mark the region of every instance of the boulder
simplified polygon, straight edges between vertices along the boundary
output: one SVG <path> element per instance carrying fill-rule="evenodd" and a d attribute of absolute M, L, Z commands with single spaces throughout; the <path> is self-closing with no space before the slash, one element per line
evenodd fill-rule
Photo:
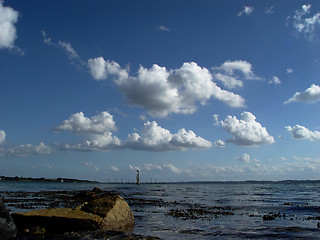
<path fill-rule="evenodd" d="M 81 211 L 94 214 L 99 216 L 103 219 L 101 224 L 103 229 L 114 230 L 118 230 L 124 228 L 131 227 L 129 226 L 134 226 L 134 217 L 132 211 L 127 203 L 121 196 L 115 195 L 104 195 L 85 204 L 81 207 Z"/>
<path fill-rule="evenodd" d="M 132 231 L 134 226 L 134 218 L 131 210 L 127 203 L 122 197 L 115 195 L 102 195 L 102 196 L 92 199 L 87 202 L 85 202 L 75 209 L 67 208 L 56 208 L 36 210 L 23 213 L 14 213 L 12 216 L 19 230 L 22 231 L 25 229 L 43 228 L 50 233 L 56 233 L 76 231 L 91 231 L 99 229 L 122 231 Z"/>
<path fill-rule="evenodd" d="M 53 233 L 59 233 L 72 231 L 95 230 L 100 229 L 102 219 L 99 216 L 81 211 L 69 208 L 52 208 L 50 209 L 44 209 L 31 211 L 23 213 L 13 213 L 12 216 L 17 226 L 19 231 L 32 231 L 35 229 L 43 228 L 46 232 Z"/>
<path fill-rule="evenodd" d="M 7 209 L 5 205 L 2 200 L 1 198 L 0 200 L 0 240 L 8 240 L 15 239 L 15 238 L 17 234 L 17 230 L 16 226 Z"/>

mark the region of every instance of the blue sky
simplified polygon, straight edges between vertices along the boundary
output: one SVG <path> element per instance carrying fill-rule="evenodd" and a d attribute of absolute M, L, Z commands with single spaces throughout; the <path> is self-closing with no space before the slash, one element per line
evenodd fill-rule
<path fill-rule="evenodd" d="M 13 1 L 7 0 L 0 3 L 0 175 L 51 178 L 64 177 L 106 181 L 134 181 L 137 168 L 141 171 L 142 181 L 239 180 L 319 179 L 320 169 L 320 125 L 319 121 L 320 87 L 320 1 L 275 1 L 93 1 Z"/>

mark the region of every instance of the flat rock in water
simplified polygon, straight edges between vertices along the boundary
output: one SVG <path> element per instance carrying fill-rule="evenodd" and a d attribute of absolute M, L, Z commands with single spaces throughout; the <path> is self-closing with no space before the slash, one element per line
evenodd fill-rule
<path fill-rule="evenodd" d="M 0 201 L 0 240 L 8 240 L 15 239 L 17 233 L 17 229 L 15 224 L 12 219 L 5 205 L 2 200 L 1 198 Z"/>
<path fill-rule="evenodd" d="M 27 213 L 13 213 L 12 216 L 20 232 L 27 229 L 43 228 L 45 232 L 54 233 L 58 233 L 76 231 L 91 231 L 99 229 L 123 231 L 132 231 L 134 226 L 134 218 L 131 210 L 127 203 L 122 197 L 113 195 L 102 195 L 102 196 L 84 203 L 80 206 L 74 209 L 68 208 L 58 208 L 44 209 L 26 212 Z"/>
<path fill-rule="evenodd" d="M 31 211 L 24 213 L 13 213 L 12 216 L 20 232 L 26 229 L 44 228 L 48 232 L 52 232 L 56 233 L 73 231 L 94 230 L 99 229 L 101 225 L 102 220 L 99 216 L 81 211 L 68 208 L 54 208 L 50 209 L 44 209 Z"/>

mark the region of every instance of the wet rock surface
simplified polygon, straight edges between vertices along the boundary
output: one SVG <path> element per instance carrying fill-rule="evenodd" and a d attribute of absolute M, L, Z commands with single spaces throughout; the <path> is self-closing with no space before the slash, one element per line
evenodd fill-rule
<path fill-rule="evenodd" d="M 77 193 L 73 199 L 74 200 L 73 204 L 70 201 L 70 205 L 74 205 L 77 203 L 82 202 L 80 205 L 74 208 L 52 208 L 35 210 L 22 213 L 13 213 L 12 216 L 17 226 L 20 231 L 31 228 L 38 227 L 45 229 L 46 232 L 53 233 L 58 233 L 76 231 L 104 229 L 107 230 L 118 230 L 133 231 L 134 219 L 132 211 L 124 199 L 120 196 L 108 193 L 97 195 L 97 189 L 91 192 L 83 192 Z"/>
<path fill-rule="evenodd" d="M 143 238 L 132 233 L 134 226 L 134 216 L 127 202 L 121 197 L 111 192 L 103 191 L 95 187 L 92 191 L 69 191 L 47 192 L 31 193 L 23 192 L 7 193 L 5 200 L 9 206 L 22 210 L 37 209 L 30 211 L 13 213 L 12 216 L 18 228 L 19 232 L 17 239 L 80 239 L 84 238 L 95 239 L 155 239 L 153 238 Z M 11 218 L 8 211 L 6 216 Z"/>
<path fill-rule="evenodd" d="M 17 233 L 17 229 L 6 207 L 1 198 L 0 200 L 0 240 L 8 240 L 15 239 L 15 237 Z"/>

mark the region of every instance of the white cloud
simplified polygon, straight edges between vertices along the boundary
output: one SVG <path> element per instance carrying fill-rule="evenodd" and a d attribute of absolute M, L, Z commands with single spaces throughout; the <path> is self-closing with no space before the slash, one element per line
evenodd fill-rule
<path fill-rule="evenodd" d="M 291 133 L 293 138 L 296 139 L 307 139 L 311 141 L 315 141 L 320 140 L 320 132 L 318 131 L 313 131 L 313 132 L 306 128 L 306 127 L 298 125 L 293 126 L 295 127 L 287 126 L 285 127 L 287 131 Z"/>
<path fill-rule="evenodd" d="M 97 172 L 101 170 L 95 165 L 91 162 L 82 162 L 83 165 L 87 166 L 87 167 L 92 169 L 96 171 Z"/>
<path fill-rule="evenodd" d="M 49 169 L 53 169 L 54 168 L 50 165 L 48 164 L 45 166 Z"/>
<path fill-rule="evenodd" d="M 154 164 L 147 163 L 143 164 L 143 169 L 148 171 L 157 170 L 162 170 L 163 168 L 163 167 L 157 164 Z"/>
<path fill-rule="evenodd" d="M 289 68 L 286 69 L 286 70 L 288 74 L 289 74 L 293 73 L 293 69 Z"/>
<path fill-rule="evenodd" d="M 221 81 L 226 88 L 231 89 L 238 87 L 242 87 L 243 86 L 243 82 L 231 76 L 225 75 L 226 74 L 216 73 L 218 74 L 214 74 L 214 79 Z"/>
<path fill-rule="evenodd" d="M 219 139 L 220 140 L 216 140 L 214 143 L 214 146 L 217 147 L 224 148 L 225 146 L 225 142 Z"/>
<path fill-rule="evenodd" d="M 48 44 L 46 45 L 51 45 L 55 46 L 55 42 L 54 44 L 51 38 L 47 36 L 46 32 L 42 30 L 41 33 L 42 34 L 44 43 Z"/>
<path fill-rule="evenodd" d="M 119 168 L 118 168 L 114 166 L 110 166 L 110 169 L 115 172 L 119 172 Z"/>
<path fill-rule="evenodd" d="M 272 80 L 269 81 L 269 84 L 273 84 L 277 85 L 281 84 L 281 83 L 280 79 L 276 76 L 274 76 Z"/>
<path fill-rule="evenodd" d="M 54 130 L 67 130 L 75 133 L 79 135 L 96 134 L 102 134 L 106 132 L 107 131 L 116 131 L 117 129 L 115 123 L 111 114 L 105 111 L 97 115 L 90 118 L 85 117 L 83 113 L 82 112 L 76 113 L 71 115 L 68 120 L 64 120 L 59 126 L 55 127 L 54 126 Z"/>
<path fill-rule="evenodd" d="M 303 92 L 296 92 L 291 98 L 284 102 L 284 104 L 286 104 L 294 102 L 299 102 L 314 103 L 320 101 L 320 88 L 318 85 L 312 84 L 310 87 Z"/>
<path fill-rule="evenodd" d="M 238 160 L 245 163 L 250 163 L 250 156 L 249 155 L 245 153 L 244 155 L 243 153 L 243 156 L 237 158 L 237 160 Z"/>
<path fill-rule="evenodd" d="M 78 54 L 75 50 L 71 45 L 71 44 L 67 42 L 59 41 L 58 44 L 61 48 L 65 50 L 72 64 L 76 64 L 74 65 L 80 64 L 81 66 L 85 64 L 84 63 Z"/>
<path fill-rule="evenodd" d="M 83 112 L 79 112 L 70 116 L 69 119 L 63 121 L 60 125 L 53 128 L 54 131 L 69 131 L 78 136 L 82 137 L 84 141 L 77 144 L 65 144 L 57 143 L 58 147 L 63 150 L 74 151 L 84 151 L 107 150 L 117 149 L 126 147 L 134 149 L 152 151 L 167 151 L 193 149 L 206 149 L 212 146 L 211 142 L 204 139 L 198 136 L 192 131 L 186 131 L 185 129 L 181 129 L 175 134 L 171 134 L 170 131 L 161 127 L 155 122 L 146 122 L 143 127 L 140 133 L 133 133 L 128 135 L 128 139 L 123 143 L 115 136 L 113 136 L 112 132 L 117 130 L 113 117 L 109 112 L 103 112 L 90 118 L 84 116 Z"/>
<path fill-rule="evenodd" d="M 272 4 L 272 6 L 268 8 L 265 12 L 267 14 L 273 14 L 274 12 L 274 7 Z"/>
<path fill-rule="evenodd" d="M 135 166 L 129 165 L 130 169 L 133 170 L 140 170 L 138 171 L 142 170 L 140 168 Z"/>
<path fill-rule="evenodd" d="M 291 21 L 295 30 L 296 30 L 298 34 L 303 34 L 305 38 L 309 39 L 307 40 L 312 40 L 314 36 L 316 30 L 320 25 L 320 12 L 319 12 L 314 15 L 310 17 L 306 17 L 310 14 L 311 5 L 310 4 L 308 5 L 303 5 L 300 10 L 295 11 L 295 13 L 293 17 L 288 16 L 287 20 Z"/>
<path fill-rule="evenodd" d="M 140 120 L 145 121 L 147 118 L 145 115 L 141 114 L 140 113 L 139 118 Z"/>
<path fill-rule="evenodd" d="M 256 117 L 252 113 L 248 112 L 243 112 L 241 115 L 241 119 L 239 120 L 234 116 L 227 116 L 225 120 L 220 122 L 222 127 L 229 133 L 234 137 L 226 141 L 232 142 L 238 145 L 243 146 L 257 146 L 265 144 L 270 144 L 275 142 L 273 137 L 269 135 L 265 127 L 262 127 L 260 123 L 256 122 Z"/>
<path fill-rule="evenodd" d="M 280 160 L 285 161 L 289 160 L 285 157 L 281 156 L 280 156 Z"/>
<path fill-rule="evenodd" d="M 238 16 L 238 17 L 243 15 L 244 14 L 248 15 L 247 16 L 251 15 L 254 10 L 254 8 L 249 6 L 244 6 L 243 11 L 239 12 L 237 16 Z"/>
<path fill-rule="evenodd" d="M 128 139 L 126 143 L 126 147 L 138 150 L 157 151 L 171 151 L 175 150 L 198 149 L 206 149 L 211 147 L 212 143 L 198 136 L 191 130 L 187 132 L 185 129 L 181 129 L 175 134 L 171 134 L 170 131 L 159 126 L 155 121 L 151 122 L 147 121 L 144 125 L 140 133 L 141 134 L 135 133 L 129 134 Z"/>
<path fill-rule="evenodd" d="M 182 172 L 181 169 L 178 168 L 172 164 L 165 164 L 164 167 L 168 169 L 172 172 L 178 174 L 180 174 Z"/>
<path fill-rule="evenodd" d="M 6 135 L 4 131 L 2 130 L 0 130 L 0 144 L 1 144 L 5 141 Z"/>
<path fill-rule="evenodd" d="M 218 70 L 224 71 L 226 73 L 231 76 L 234 76 L 236 72 L 239 72 L 243 74 L 245 78 L 246 79 L 250 80 L 255 79 L 262 79 L 253 73 L 252 66 L 249 62 L 241 60 L 236 60 L 238 61 L 227 61 L 223 63 L 220 67 L 213 68 L 213 69 Z"/>
<path fill-rule="evenodd" d="M 121 69 L 120 65 L 114 61 L 104 60 L 104 58 L 102 57 L 97 57 L 99 58 L 89 59 L 88 61 L 88 65 L 90 72 L 92 76 L 95 80 L 103 80 L 110 76 L 114 76 L 118 78 L 120 80 L 123 78 L 127 79 L 128 78 L 128 74 L 127 70 L 123 69 Z"/>
<path fill-rule="evenodd" d="M 101 170 L 95 165 L 94 164 L 94 170 L 97 172 Z"/>
<path fill-rule="evenodd" d="M 96 150 L 107 150 L 121 147 L 121 141 L 117 137 L 113 136 L 111 131 L 116 131 L 117 129 L 113 117 L 110 113 L 106 112 L 102 112 L 99 114 L 90 118 L 85 117 L 83 113 L 79 112 L 70 116 L 68 120 L 64 120 L 59 126 L 53 128 L 54 131 L 69 131 L 85 139 L 85 142 L 73 145 L 71 144 L 59 144 L 60 148 L 67 150 L 91 151 Z"/>
<path fill-rule="evenodd" d="M 146 163 L 141 166 L 140 167 L 136 166 L 129 165 L 130 169 L 133 170 L 145 171 L 154 172 L 165 172 L 169 171 L 175 174 L 177 174 L 190 173 L 191 171 L 192 170 L 179 168 L 174 165 L 171 163 L 164 163 L 159 165 L 159 164 Z"/>
<path fill-rule="evenodd" d="M 163 25 L 160 25 L 159 28 L 159 30 L 165 31 L 169 32 L 167 31 L 171 31 L 169 30 L 171 29 Z"/>
<path fill-rule="evenodd" d="M 41 142 L 40 141 L 39 145 L 34 145 L 29 144 L 13 146 L 8 146 L 1 148 L 0 149 L 0 157 L 24 157 L 30 155 L 34 155 L 51 154 L 53 151 L 54 150 L 50 147 Z"/>
<path fill-rule="evenodd" d="M 219 119 L 219 115 L 217 114 L 213 114 L 214 124 L 216 126 L 220 125 Z"/>
<path fill-rule="evenodd" d="M 18 12 L 13 9 L 12 8 L 3 6 L 3 1 L 0 1 L 0 49 L 5 48 L 11 49 L 15 48 L 14 42 L 17 38 L 15 24 L 17 23 L 18 19 Z"/>
<path fill-rule="evenodd" d="M 83 165 L 90 167 L 93 165 L 92 162 L 82 162 Z"/>
<path fill-rule="evenodd" d="M 69 42 L 59 41 L 58 42 L 58 43 L 53 42 L 51 38 L 47 36 L 47 34 L 46 32 L 42 30 L 41 33 L 42 34 L 44 43 L 48 45 L 48 46 L 52 46 L 56 48 L 60 48 L 64 50 L 66 52 L 71 63 L 72 64 L 80 68 L 81 66 L 82 68 L 85 64 L 85 63 L 81 58 L 76 51 Z"/>
<path fill-rule="evenodd" d="M 244 107 L 244 99 L 240 96 L 229 91 L 223 90 L 214 83 L 212 75 L 206 68 L 202 68 L 193 62 L 183 64 L 181 68 L 168 71 L 165 67 L 161 67 L 155 64 L 149 69 L 140 66 L 136 77 L 128 75 L 127 70 L 121 68 L 118 63 L 111 61 L 105 60 L 101 57 L 93 59 L 89 59 L 88 64 L 92 77 L 97 80 L 103 80 L 111 76 L 116 84 L 127 99 L 129 104 L 135 106 L 139 106 L 145 109 L 151 116 L 160 117 L 164 117 L 172 113 L 176 113 L 189 114 L 194 113 L 197 109 L 197 102 L 203 105 L 213 97 L 223 102 L 232 107 Z"/>
<path fill-rule="evenodd" d="M 294 156 L 294 158 L 295 160 L 304 161 L 315 163 L 320 164 L 320 157 L 316 158 L 304 157 L 300 157 Z"/>

